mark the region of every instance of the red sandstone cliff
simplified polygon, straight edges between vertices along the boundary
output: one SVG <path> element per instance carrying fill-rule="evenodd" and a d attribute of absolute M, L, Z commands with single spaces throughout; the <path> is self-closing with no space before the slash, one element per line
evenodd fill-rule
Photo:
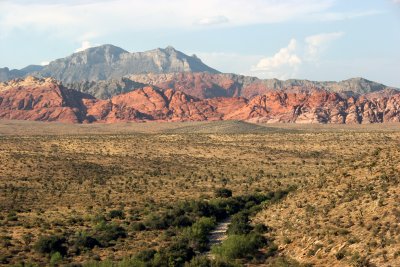
<path fill-rule="evenodd" d="M 400 93 L 396 92 L 377 92 L 356 97 L 348 97 L 335 93 L 319 90 L 303 90 L 299 88 L 290 88 L 290 90 L 270 91 L 248 99 L 240 97 L 202 99 L 190 96 L 180 91 L 170 89 L 162 90 L 149 86 L 124 94 L 115 96 L 108 100 L 100 100 L 88 95 L 66 88 L 60 83 L 52 79 L 40 79 L 30 77 L 0 84 L 0 118 L 9 119 L 79 123 L 133 121 L 185 121 L 224 120 L 244 120 L 258 122 L 326 123 L 367 123 L 400 122 Z M 230 89 L 233 85 L 227 85 Z"/>

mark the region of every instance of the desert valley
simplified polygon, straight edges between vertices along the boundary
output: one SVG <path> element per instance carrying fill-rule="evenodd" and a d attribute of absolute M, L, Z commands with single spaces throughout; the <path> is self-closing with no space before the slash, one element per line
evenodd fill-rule
<path fill-rule="evenodd" d="M 0 266 L 25 267 L 257 267 L 400 267 L 400 105 L 399 0 L 370 0 L 356 1 L 334 0 L 205 0 L 200 2 L 192 0 L 68 0 L 0 0 Z"/>
<path fill-rule="evenodd" d="M 74 54 L 68 58 L 57 60 L 44 69 L 29 73 L 18 72 L 20 77 L 3 76 L 4 81 L 0 84 L 1 200 L 0 228 L 1 232 L 0 264 L 21 266 L 52 265 L 85 266 L 382 266 L 395 266 L 400 260 L 399 196 L 400 168 L 399 156 L 400 150 L 400 93 L 397 89 L 359 78 L 338 82 L 314 82 L 303 80 L 265 80 L 232 74 L 222 74 L 205 65 L 196 57 L 190 57 L 172 48 L 152 50 L 139 57 L 112 46 L 106 45 Z M 152 68 L 152 73 L 133 73 L 116 79 L 122 68 L 119 61 L 131 57 L 139 64 Z M 178 72 L 157 73 L 165 68 Z M 222 228 L 216 238 L 213 230 Z"/>

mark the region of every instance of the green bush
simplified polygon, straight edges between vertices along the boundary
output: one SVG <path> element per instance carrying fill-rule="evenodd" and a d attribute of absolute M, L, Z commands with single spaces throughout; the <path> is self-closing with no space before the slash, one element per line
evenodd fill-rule
<path fill-rule="evenodd" d="M 115 241 L 119 238 L 125 238 L 126 236 L 126 232 L 124 228 L 116 224 L 112 223 L 101 222 L 101 223 L 96 226 L 94 237 L 103 247 L 107 247 L 111 245 L 111 241 Z"/>
<path fill-rule="evenodd" d="M 185 263 L 185 267 L 211 267 L 211 260 L 209 259 L 205 256 L 196 256 L 198 257 L 194 257 L 189 263 Z"/>
<path fill-rule="evenodd" d="M 111 219 L 115 218 L 124 219 L 125 217 L 124 212 L 121 210 L 112 210 L 109 212 L 109 216 Z"/>
<path fill-rule="evenodd" d="M 252 229 L 252 228 L 249 224 L 249 220 L 248 215 L 244 212 L 240 212 L 232 216 L 231 224 L 229 226 L 228 230 L 228 234 L 233 235 L 242 235 L 250 233 L 250 232 Z"/>
<path fill-rule="evenodd" d="M 266 258 L 270 257 L 275 256 L 278 249 L 278 246 L 276 244 L 272 243 L 273 244 L 270 244 L 266 252 L 265 253 L 265 257 L 268 257 Z"/>
<path fill-rule="evenodd" d="M 283 257 L 278 257 L 272 261 L 270 265 L 272 267 L 304 267 L 308 265 L 306 265 L 301 264 L 295 260 L 289 258 Z"/>
<path fill-rule="evenodd" d="M 194 257 L 190 262 L 185 263 L 185 267 L 237 267 L 242 265 L 235 264 L 221 259 L 217 259 L 211 260 L 207 257 L 205 256 L 196 256 L 198 257 Z"/>
<path fill-rule="evenodd" d="M 212 252 L 217 255 L 224 259 L 231 260 L 231 259 L 248 258 L 254 256 L 257 252 L 259 248 L 263 247 L 266 243 L 265 239 L 261 235 L 255 234 L 251 234 L 247 235 L 232 235 L 227 238 L 220 246 L 216 246 L 212 248 Z"/>
<path fill-rule="evenodd" d="M 50 265 L 52 266 L 56 265 L 61 262 L 63 257 L 62 256 L 60 253 L 61 252 L 56 252 L 52 254 L 50 261 Z"/>
<path fill-rule="evenodd" d="M 140 260 L 140 261 L 147 262 L 151 261 L 154 257 L 154 256 L 157 252 L 153 249 L 148 249 L 150 250 L 144 250 L 140 252 L 136 255 L 136 258 Z"/>
<path fill-rule="evenodd" d="M 161 217 L 157 215 L 151 214 L 144 223 L 147 228 L 155 230 L 157 229 L 158 230 L 166 229 L 168 226 L 164 219 Z"/>
<path fill-rule="evenodd" d="M 185 215 L 180 215 L 182 216 L 177 216 L 172 222 L 170 225 L 172 226 L 179 227 L 184 227 L 192 225 L 193 221 L 189 217 Z"/>
<path fill-rule="evenodd" d="M 195 252 L 193 250 L 189 245 L 187 240 L 183 239 L 178 239 L 169 246 L 160 250 L 154 257 L 153 262 L 153 266 L 167 267 L 172 266 L 183 266 L 185 262 L 189 261 L 195 256 Z"/>
<path fill-rule="evenodd" d="M 41 236 L 38 241 L 35 243 L 34 248 L 37 252 L 45 254 L 53 254 L 59 251 L 60 255 L 66 255 L 67 251 L 66 247 L 65 246 L 66 242 L 66 238 L 61 236 Z"/>
<path fill-rule="evenodd" d="M 215 197 L 223 198 L 227 198 L 232 197 L 232 191 L 230 189 L 224 188 L 219 188 L 215 190 Z"/>
<path fill-rule="evenodd" d="M 256 233 L 262 234 L 267 232 L 271 229 L 269 227 L 263 224 L 257 224 L 253 227 L 253 231 Z"/>
<path fill-rule="evenodd" d="M 214 228 L 216 224 L 216 220 L 213 218 L 206 217 L 202 217 L 195 223 L 190 227 L 185 229 L 182 235 L 188 242 L 191 247 L 196 251 L 202 252 L 206 250 L 208 244 L 208 240 L 207 236 L 210 231 Z"/>
<path fill-rule="evenodd" d="M 82 232 L 77 234 L 73 245 L 76 249 L 92 249 L 96 246 L 100 246 L 101 245 L 99 241 L 97 239 Z"/>
<path fill-rule="evenodd" d="M 131 229 L 134 231 L 141 231 L 146 230 L 146 226 L 141 222 L 135 222 L 131 224 Z"/>

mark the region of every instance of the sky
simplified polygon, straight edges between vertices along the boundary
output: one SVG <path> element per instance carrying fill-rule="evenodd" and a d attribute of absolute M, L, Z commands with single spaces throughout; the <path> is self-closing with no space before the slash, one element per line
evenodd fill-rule
<path fill-rule="evenodd" d="M 400 0 L 201 0 L 24 0 L 0 0 L 0 67 L 21 68 L 31 64 L 46 64 L 54 59 L 61 58 L 90 47 L 105 44 L 113 44 L 131 52 L 144 51 L 171 45 L 177 49 L 189 55 L 196 54 L 206 64 L 221 71 L 267 78 L 289 79 L 294 78 L 313 80 L 338 81 L 354 77 L 362 77 L 392 86 L 400 87 Z"/>

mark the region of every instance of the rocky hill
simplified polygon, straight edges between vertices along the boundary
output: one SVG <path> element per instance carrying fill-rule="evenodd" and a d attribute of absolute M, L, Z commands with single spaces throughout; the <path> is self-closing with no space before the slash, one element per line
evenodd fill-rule
<path fill-rule="evenodd" d="M 155 73 L 130 75 L 120 79 L 96 82 L 77 82 L 69 84 L 68 86 L 83 92 L 91 94 L 98 98 L 105 99 L 109 98 L 122 92 L 128 92 L 134 90 L 144 84 L 152 85 L 161 89 L 172 89 L 184 92 L 187 94 L 201 99 L 219 97 L 240 97 L 250 98 L 270 92 L 282 90 L 303 91 L 311 91 L 317 89 L 321 89 L 347 96 L 364 94 L 386 90 L 394 90 L 396 89 L 378 83 L 361 78 L 355 78 L 339 82 L 323 82 L 303 80 L 289 80 L 283 81 L 276 79 L 260 79 L 253 77 L 233 74 L 191 73 L 177 73 L 155 74 Z"/>
<path fill-rule="evenodd" d="M 317 123 L 367 123 L 400 122 L 400 92 L 395 92 L 388 96 L 375 93 L 358 96 L 344 96 L 338 93 L 320 89 L 315 89 L 308 91 L 284 90 L 272 91 L 250 98 L 239 97 L 202 99 L 191 96 L 178 90 L 169 89 L 163 90 L 150 86 L 139 88 L 131 92 L 118 95 L 106 100 L 97 99 L 90 95 L 66 88 L 59 82 L 51 78 L 43 79 L 30 77 L 0 84 L 0 119 L 10 119 L 44 121 L 55 121 L 75 123 L 136 121 L 191 121 L 240 120 L 254 122 Z"/>
<path fill-rule="evenodd" d="M 31 73 L 37 72 L 43 69 L 43 67 L 38 65 L 30 65 L 20 70 L 16 69 L 14 69 L 10 70 L 10 69 L 6 67 L 4 68 L 0 68 L 0 81 L 6 81 L 21 77 L 23 77 Z"/>

